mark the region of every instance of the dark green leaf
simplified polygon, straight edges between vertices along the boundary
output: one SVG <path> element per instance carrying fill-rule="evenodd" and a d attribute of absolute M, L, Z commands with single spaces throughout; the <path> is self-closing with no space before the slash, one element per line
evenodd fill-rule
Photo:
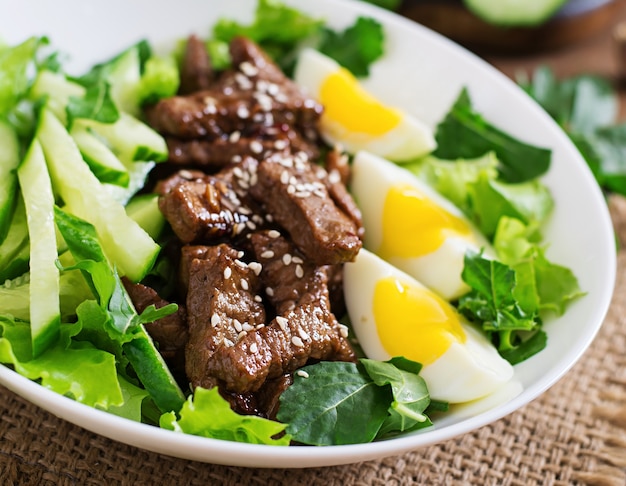
<path fill-rule="evenodd" d="M 545 348 L 547 344 L 547 335 L 543 330 L 538 330 L 528 339 L 515 346 L 505 350 L 500 351 L 501 356 L 513 365 L 524 361 Z"/>
<path fill-rule="evenodd" d="M 438 147 L 434 153 L 436 157 L 452 160 L 461 158 L 470 159 L 479 157 L 491 151 L 495 152 L 501 164 L 498 169 L 504 181 L 517 183 L 531 180 L 545 173 L 550 166 L 551 151 L 547 149 L 533 146 L 520 141 L 493 126 L 479 114 L 473 110 L 467 89 L 463 89 L 450 111 L 437 127 L 435 136 Z"/>
<path fill-rule="evenodd" d="M 359 17 L 354 25 L 341 32 L 336 32 L 326 28 L 324 29 L 319 50 L 335 60 L 358 77 L 364 77 L 369 75 L 369 66 L 383 55 L 384 49 L 384 33 L 381 24 L 372 18 Z"/>
<path fill-rule="evenodd" d="M 390 390 L 376 385 L 366 373 L 360 371 L 356 364 L 340 362 L 322 362 L 302 369 L 308 373 L 307 378 L 295 374 L 294 382 L 280 397 L 280 407 L 277 418 L 282 422 L 288 424 L 287 431 L 295 441 L 313 445 L 337 445 L 370 442 L 375 438 L 387 416 L 389 407 L 392 400 Z"/>
<path fill-rule="evenodd" d="M 104 123 L 115 123 L 119 118 L 119 112 L 110 94 L 110 88 L 108 83 L 102 81 L 88 87 L 85 94 L 82 98 L 70 96 L 66 109 L 68 117 L 68 124 L 71 126 L 73 119 L 89 119 Z"/>

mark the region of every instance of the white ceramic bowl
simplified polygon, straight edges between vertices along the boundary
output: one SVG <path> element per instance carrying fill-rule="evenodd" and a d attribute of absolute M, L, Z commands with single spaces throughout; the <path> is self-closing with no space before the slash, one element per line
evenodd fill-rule
<path fill-rule="evenodd" d="M 603 197 L 579 153 L 549 116 L 506 77 L 472 54 L 429 30 L 393 14 L 360 2 L 344 0 L 289 0 L 301 9 L 326 19 L 333 27 L 345 27 L 359 15 L 375 16 L 383 25 L 387 36 L 387 53 L 375 66 L 366 86 L 389 104 L 400 106 L 433 125 L 441 119 L 463 86 L 468 86 L 476 109 L 497 126 L 524 140 L 553 150 L 553 163 L 544 181 L 553 192 L 556 208 L 545 234 L 550 245 L 547 257 L 571 268 L 588 294 L 574 303 L 563 317 L 544 323 L 550 340 L 544 351 L 516 367 L 516 377 L 524 387 L 523 392 L 507 403 L 471 417 L 449 415 L 430 428 L 390 440 L 367 444 L 325 447 L 276 447 L 228 442 L 185 435 L 130 421 L 88 407 L 56 394 L 0 365 L 0 382 L 20 395 L 60 417 L 102 435 L 142 448 L 178 457 L 222 464 L 257 467 L 303 467 L 336 465 L 374 459 L 401 453 L 463 434 L 503 417 L 539 396 L 567 372 L 590 344 L 602 323 L 611 299 L 615 275 L 615 249 L 612 226 Z M 140 38 L 147 38 L 157 46 L 165 46 L 192 33 L 206 36 L 215 20 L 224 16 L 247 21 L 252 18 L 256 0 L 231 0 L 224 2 L 201 0 L 154 1 L 148 0 L 110 0 L 106 2 L 27 0 L 19 2 L 0 0 L 0 36 L 9 42 L 19 42 L 29 35 L 47 34 L 55 47 L 71 55 L 70 71 L 78 73 L 95 62 L 103 60 Z"/>

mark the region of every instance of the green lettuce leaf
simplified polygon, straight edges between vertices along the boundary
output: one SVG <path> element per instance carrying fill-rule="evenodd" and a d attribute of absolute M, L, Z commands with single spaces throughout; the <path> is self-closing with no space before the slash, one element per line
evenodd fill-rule
<path fill-rule="evenodd" d="M 120 115 L 116 105 L 111 96 L 109 84 L 103 80 L 92 85 L 88 86 L 84 96 L 82 97 L 70 96 L 66 109 L 68 124 L 71 128 L 74 119 L 89 119 L 104 123 L 113 123 L 117 121 Z"/>
<path fill-rule="evenodd" d="M 437 127 L 435 135 L 437 147 L 433 155 L 439 158 L 451 160 L 462 158 L 470 159 L 479 157 L 491 151 L 495 152 L 500 162 L 499 171 L 503 181 L 517 183 L 531 180 L 545 173 L 549 168 L 551 157 L 551 151 L 547 149 L 538 147 L 524 143 L 497 128 L 492 125 L 473 109 L 468 91 L 464 88 L 448 113 Z"/>
<path fill-rule="evenodd" d="M 61 338 L 51 347 L 35 359 L 32 358 L 32 351 L 29 343 L 30 329 L 28 324 L 0 318 L 0 327 L 2 334 L 0 341 L 0 361 L 13 366 L 16 371 L 29 379 L 39 381 L 41 385 L 62 395 L 66 395 L 89 406 L 106 409 L 112 406 L 120 406 L 124 401 L 118 380 L 114 356 L 94 347 L 91 343 L 74 341 L 69 338 L 80 330 L 80 324 L 62 325 Z"/>
<path fill-rule="evenodd" d="M 290 444 L 290 436 L 286 434 L 281 435 L 285 429 L 285 425 L 256 416 L 248 415 L 240 415 L 231 410 L 229 403 L 219 394 L 218 388 L 207 390 L 199 387 L 195 389 L 194 395 L 189 397 L 180 410 L 180 418 L 177 418 L 175 413 L 171 412 L 163 414 L 160 419 L 160 426 L 166 429 L 188 434 L 217 439 L 258 444 L 286 446 Z"/>

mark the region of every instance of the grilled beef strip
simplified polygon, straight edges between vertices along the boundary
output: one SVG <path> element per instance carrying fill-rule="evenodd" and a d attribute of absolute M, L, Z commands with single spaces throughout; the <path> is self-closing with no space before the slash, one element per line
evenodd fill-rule
<path fill-rule="evenodd" d="M 261 284 L 254 267 L 243 262 L 239 251 L 226 244 L 208 247 L 202 258 L 192 259 L 189 270 L 187 302 L 189 337 L 186 349 L 186 373 L 193 387 L 211 388 L 218 385 L 221 377 L 213 373 L 214 363 L 219 360 L 219 353 L 224 350 L 237 348 L 240 360 L 245 360 L 247 354 L 251 354 L 254 350 L 237 345 L 258 326 L 264 326 L 266 321 L 265 308 L 257 296 Z"/>
<path fill-rule="evenodd" d="M 327 174 L 325 170 L 310 163 L 302 153 L 291 156 L 277 154 L 261 162 L 257 170 L 257 184 L 250 187 L 250 194 L 260 202 L 276 223 L 285 228 L 296 245 L 311 261 L 318 265 L 335 264 L 353 260 L 362 245 L 359 226 L 341 210 L 337 206 L 330 196 L 327 187 Z M 352 199 L 346 192 L 342 197 Z"/>
<path fill-rule="evenodd" d="M 269 324 L 244 335 L 231 347 L 220 346 L 207 364 L 210 375 L 217 378 L 228 390 L 239 393 L 254 392 L 260 389 L 268 379 L 273 379 L 302 367 L 310 360 L 331 360 L 354 361 L 354 354 L 348 341 L 345 327 L 339 324 L 331 311 L 327 286 L 328 276 L 324 268 L 305 261 L 302 255 L 291 242 L 271 230 L 251 234 L 251 241 L 257 258 L 262 265 L 261 276 L 267 297 L 276 308 L 276 316 Z"/>
<path fill-rule="evenodd" d="M 180 77 L 179 94 L 184 95 L 190 94 L 199 91 L 208 89 L 214 78 L 214 74 L 209 56 L 203 41 L 195 35 L 190 35 L 187 41 L 180 71 Z"/>
<path fill-rule="evenodd" d="M 238 130 L 243 136 L 256 132 L 259 125 L 268 127 L 286 125 L 297 127 L 305 134 L 314 129 L 323 108 L 313 99 L 305 95 L 298 86 L 284 75 L 280 69 L 258 46 L 248 39 L 236 36 L 230 43 L 230 51 L 233 63 L 233 69 L 227 71 L 208 89 L 185 96 L 176 96 L 161 100 L 155 105 L 146 109 L 147 122 L 160 133 L 181 139 L 225 139 Z"/>

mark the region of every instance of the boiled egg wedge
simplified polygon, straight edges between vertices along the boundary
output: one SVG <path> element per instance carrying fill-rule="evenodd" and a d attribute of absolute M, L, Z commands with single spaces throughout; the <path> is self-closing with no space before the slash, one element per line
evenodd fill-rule
<path fill-rule="evenodd" d="M 304 49 L 300 55 L 294 73 L 294 79 L 306 92 L 324 106 L 324 111 L 320 121 L 320 131 L 325 140 L 331 145 L 339 145 L 349 152 L 354 153 L 359 150 L 366 150 L 398 162 L 418 158 L 432 151 L 436 145 L 432 130 L 421 121 L 398 109 L 386 106 L 365 90 L 351 73 L 332 59 L 313 49 Z"/>
<path fill-rule="evenodd" d="M 513 377 L 513 367 L 502 358 L 484 334 L 469 323 L 447 302 L 413 278 L 363 248 L 355 260 L 344 265 L 344 294 L 349 317 L 358 342 L 368 358 L 384 361 L 397 356 L 403 356 L 424 365 L 420 374 L 425 380 L 432 398 L 453 403 L 464 403 L 483 398 L 499 390 Z"/>
<path fill-rule="evenodd" d="M 356 154 L 353 162 L 350 189 L 361 210 L 365 232 L 364 244 L 366 248 L 415 278 L 447 300 L 453 300 L 468 291 L 469 287 L 463 282 L 461 275 L 464 265 L 464 256 L 467 250 L 479 251 L 484 248 L 486 257 L 493 253 L 488 242 L 458 208 L 406 169 L 373 154 L 362 151 Z"/>

